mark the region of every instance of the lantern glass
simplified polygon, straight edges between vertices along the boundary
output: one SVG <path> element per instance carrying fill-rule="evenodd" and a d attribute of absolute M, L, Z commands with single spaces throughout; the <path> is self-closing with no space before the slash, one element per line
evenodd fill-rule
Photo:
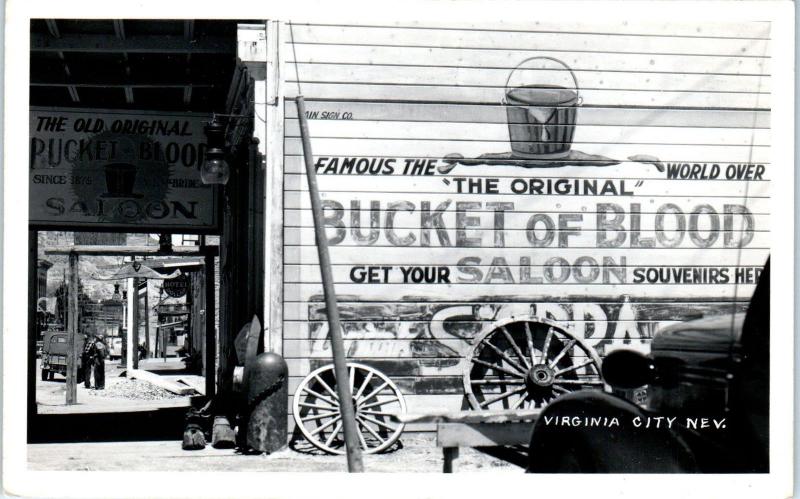
<path fill-rule="evenodd" d="M 230 175 L 230 169 L 226 160 L 221 156 L 213 156 L 209 155 L 204 162 L 201 168 L 201 179 L 204 184 L 220 184 L 224 185 L 228 182 Z"/>

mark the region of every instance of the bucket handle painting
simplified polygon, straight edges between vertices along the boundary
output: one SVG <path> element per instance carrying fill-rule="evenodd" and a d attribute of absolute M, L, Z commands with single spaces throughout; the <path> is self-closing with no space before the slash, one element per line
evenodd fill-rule
<path fill-rule="evenodd" d="M 510 71 L 503 87 L 504 96 L 500 103 L 506 110 L 511 152 L 490 152 L 468 159 L 459 153 L 448 154 L 438 169 L 439 174 L 447 174 L 458 166 L 512 165 L 527 168 L 577 166 L 601 167 L 621 164 L 619 160 L 596 154 L 591 154 L 571 149 L 577 125 L 577 110 L 584 102 L 577 76 L 571 67 L 559 59 L 549 56 L 535 56 L 523 60 Z M 511 86 L 512 80 L 518 73 L 535 71 L 538 79 L 542 71 L 548 73 L 566 71 L 571 78 L 574 89 L 551 83 L 536 82 Z M 663 162 L 653 156 L 640 154 L 627 157 L 629 162 L 654 165 L 659 172 L 664 172 Z M 523 68 L 534 60 L 558 64 L 559 68 Z"/>
<path fill-rule="evenodd" d="M 553 57 L 535 56 L 524 60 L 510 72 L 504 86 L 505 95 L 504 102 L 506 110 L 512 152 L 517 156 L 544 159 L 563 158 L 569 154 L 577 120 L 577 109 L 582 102 L 577 77 L 567 64 Z M 565 67 L 574 82 L 574 90 L 560 85 L 545 83 L 526 84 L 509 89 L 509 84 L 514 76 L 524 66 L 532 61 L 554 62 L 562 67 L 554 70 L 561 73 Z M 535 71 L 537 76 L 542 76 L 541 72 L 548 74 L 555 69 L 543 68 L 531 68 L 524 71 Z"/>

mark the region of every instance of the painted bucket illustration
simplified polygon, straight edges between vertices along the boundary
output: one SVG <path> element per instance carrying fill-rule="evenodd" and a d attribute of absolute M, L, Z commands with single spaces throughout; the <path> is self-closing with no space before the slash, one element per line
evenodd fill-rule
<path fill-rule="evenodd" d="M 512 153 L 516 156 L 543 159 L 564 157 L 569 154 L 575 130 L 578 108 L 582 102 L 577 78 L 571 68 L 561 61 L 552 57 L 536 56 L 524 60 L 510 72 L 505 85 L 505 102 Z M 533 61 L 557 62 L 559 72 L 567 71 L 573 83 L 573 88 L 554 84 L 538 83 L 509 87 L 513 75 L 525 65 Z"/>

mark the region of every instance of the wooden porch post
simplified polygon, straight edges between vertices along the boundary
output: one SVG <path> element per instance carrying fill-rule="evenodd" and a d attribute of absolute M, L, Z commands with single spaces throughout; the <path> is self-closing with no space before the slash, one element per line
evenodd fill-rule
<path fill-rule="evenodd" d="M 215 393 L 216 389 L 217 374 L 216 369 L 216 340 L 215 317 L 215 278 L 214 257 L 210 254 L 204 255 L 205 273 L 205 384 L 207 397 L 213 397 Z"/>
<path fill-rule="evenodd" d="M 27 381 L 27 386 L 28 420 L 31 421 L 31 416 L 36 414 L 36 346 L 38 338 L 37 316 L 38 298 L 39 294 L 38 285 L 38 274 L 37 270 L 38 262 L 38 232 L 32 229 L 29 233 L 29 265 L 28 272 L 29 280 L 28 285 L 29 293 L 28 304 L 29 302 L 28 317 L 28 346 L 27 357 L 28 361 L 27 372 L 28 376 Z"/>
<path fill-rule="evenodd" d="M 77 366 L 78 356 L 76 336 L 79 334 L 79 303 L 78 294 L 79 290 L 78 283 L 78 254 L 72 251 L 69 255 L 69 280 L 68 303 L 68 325 L 66 371 L 66 405 L 73 405 L 77 403 Z"/>
<path fill-rule="evenodd" d="M 135 351 L 133 340 L 135 326 L 137 322 L 135 319 L 136 318 L 134 305 L 138 300 L 138 298 L 133 278 L 127 278 L 127 285 L 128 290 L 127 301 L 127 323 L 126 346 L 126 368 L 130 373 L 134 368 L 134 360 L 135 356 L 133 352 Z"/>

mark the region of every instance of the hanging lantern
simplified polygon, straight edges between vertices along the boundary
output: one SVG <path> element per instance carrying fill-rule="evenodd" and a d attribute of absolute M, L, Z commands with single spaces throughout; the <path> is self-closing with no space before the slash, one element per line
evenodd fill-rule
<path fill-rule="evenodd" d="M 225 138 L 225 126 L 214 116 L 211 121 L 204 127 L 204 131 L 207 141 L 207 147 L 204 160 L 201 169 L 201 180 L 204 184 L 215 185 L 223 185 L 228 182 L 230 175 L 230 167 L 226 159 Z"/>

